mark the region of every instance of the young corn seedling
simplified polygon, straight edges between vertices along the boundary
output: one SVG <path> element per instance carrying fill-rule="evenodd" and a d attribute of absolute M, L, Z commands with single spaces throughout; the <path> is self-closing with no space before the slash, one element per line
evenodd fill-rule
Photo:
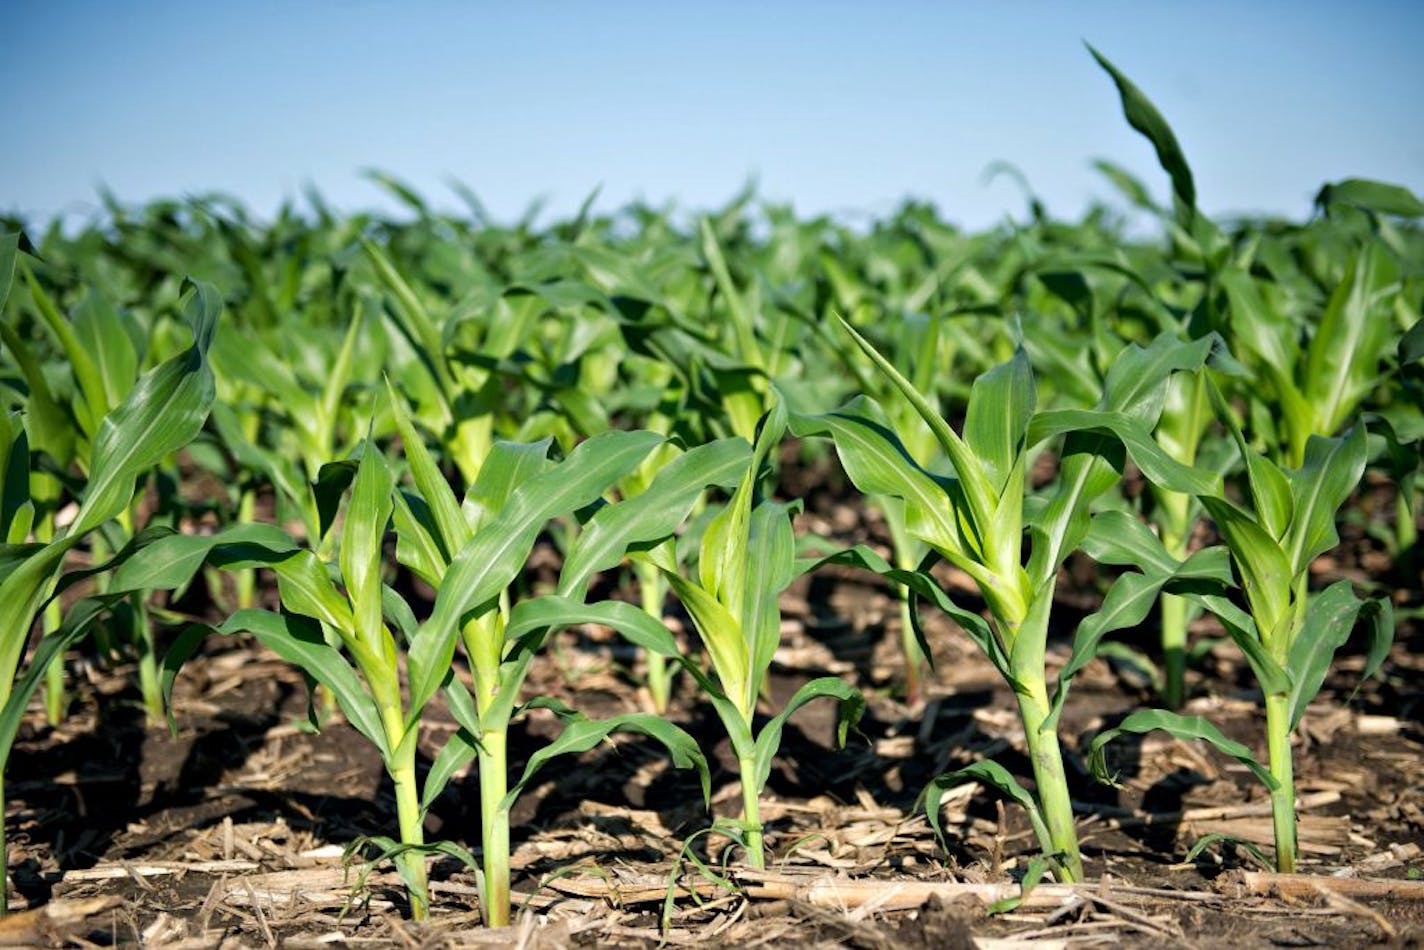
<path fill-rule="evenodd" d="M 1142 711 L 1095 738 L 1091 748 L 1097 773 L 1105 776 L 1102 749 L 1116 735 L 1160 728 L 1185 738 L 1203 738 L 1247 765 L 1270 790 L 1278 871 L 1291 874 L 1298 864 L 1291 736 L 1325 679 L 1336 651 L 1345 643 L 1359 620 L 1368 622 L 1371 636 L 1363 675 L 1371 676 L 1380 668 L 1393 638 L 1393 611 L 1388 599 L 1359 600 L 1348 580 L 1340 580 L 1314 595 L 1308 589 L 1310 563 L 1337 545 L 1336 513 L 1359 484 L 1366 462 L 1366 439 L 1359 425 L 1343 438 L 1309 437 L 1300 468 L 1283 469 L 1248 445 L 1230 407 L 1211 385 L 1213 400 L 1244 460 L 1247 486 L 1246 508 L 1214 492 L 1200 497 L 1229 551 L 1246 607 L 1245 611 L 1221 592 L 1192 595 L 1217 616 L 1245 655 L 1264 693 L 1268 764 L 1263 769 L 1247 747 L 1227 740 L 1205 720 L 1161 711 Z"/>
<path fill-rule="evenodd" d="M 509 918 L 509 809 L 531 778 L 555 755 L 587 751 L 617 730 L 642 732 L 665 744 L 679 768 L 697 767 L 706 788 L 706 765 L 691 736 L 655 716 L 625 715 L 595 722 L 547 700 L 517 705 L 527 668 L 542 638 L 507 635 L 510 591 L 541 531 L 552 518 L 587 507 L 662 440 L 651 433 L 612 432 L 580 445 L 558 464 L 547 459 L 548 444 L 494 443 L 464 504 L 458 502 L 395 396 L 391 394 L 417 494 L 398 491 L 396 475 L 372 441 L 365 442 L 347 502 L 336 564 L 324 564 L 314 552 L 287 543 L 224 544 L 220 535 L 204 545 L 225 566 L 241 570 L 259 563 L 276 571 L 284 612 L 240 611 L 217 629 L 222 633 L 248 632 L 328 689 L 351 725 L 379 749 L 395 791 L 399 838 L 372 837 L 395 861 L 410 896 L 412 917 L 425 920 L 430 910 L 425 855 L 438 850 L 476 865 L 475 858 L 451 843 L 426 844 L 423 827 L 424 814 L 463 765 L 479 758 L 482 811 L 482 908 L 490 926 L 504 926 Z M 506 749 L 509 722 L 528 708 L 554 708 L 566 721 L 559 738 L 533 754 L 517 782 L 509 784 Z M 389 523 L 395 527 L 398 558 L 438 590 L 432 616 L 418 624 L 410 606 L 384 582 L 383 542 Z M 422 711 L 442 688 L 462 729 L 441 749 L 423 784 L 416 770 L 416 748 Z M 162 566 L 184 542 L 176 537 L 148 548 L 126 567 Z M 207 632 L 194 627 L 165 658 L 169 681 Z M 472 685 L 467 689 L 451 664 L 459 642 L 470 662 Z M 633 530 L 614 540 L 627 544 L 639 538 Z"/>
<path fill-rule="evenodd" d="M 609 431 L 582 443 L 557 465 L 546 459 L 549 443 L 519 444 L 495 441 L 463 503 L 457 501 L 400 403 L 391 395 L 416 492 L 393 495 L 398 558 L 440 592 L 425 637 L 445 651 L 460 643 L 470 666 L 471 688 L 467 691 L 454 676 L 441 680 L 461 729 L 437 757 L 422 800 L 427 808 L 458 769 L 476 760 L 480 785 L 485 917 L 492 927 L 509 922 L 509 810 L 532 770 L 556 754 L 589 750 L 614 730 L 639 731 L 665 744 L 680 767 L 697 766 L 706 784 L 706 765 L 690 736 L 658 717 L 632 713 L 594 722 L 552 704 L 533 701 L 565 716 L 565 730 L 553 744 L 535 754 L 519 784 L 509 787 L 507 752 L 509 723 L 527 707 L 517 706 L 530 663 L 551 627 L 575 620 L 517 624 L 511 614 L 519 608 L 509 589 L 544 524 L 554 517 L 599 504 L 600 496 L 664 442 L 657 433 Z M 743 448 L 727 441 L 687 453 L 669 464 L 643 493 L 626 501 L 600 507 L 569 551 L 558 594 L 569 604 L 581 602 L 592 574 L 620 562 L 629 546 L 657 542 L 674 531 L 705 485 L 721 483 Z"/>
<path fill-rule="evenodd" d="M 1027 807 L 1043 855 L 1065 881 L 1084 879 L 1057 727 L 1072 675 L 1092 658 L 1105 632 L 1140 623 L 1163 586 L 1210 567 L 1194 561 L 1123 576 L 1108 593 L 1102 610 L 1079 625 L 1071 658 L 1050 696 L 1045 664 L 1052 606 L 1059 568 L 1089 532 L 1091 502 L 1118 482 L 1129 456 L 1149 479 L 1183 490 L 1211 491 L 1216 481 L 1177 464 L 1150 437 L 1172 373 L 1200 367 L 1212 342 L 1183 343 L 1165 333 L 1145 349 L 1130 345 L 1118 356 L 1097 409 L 1035 411 L 1035 380 L 1023 350 L 973 383 L 963 434 L 956 433 L 913 385 L 847 324 L 844 329 L 929 426 L 950 464 L 949 476 L 927 473 L 910 458 L 880 405 L 862 396 L 836 412 L 797 419 L 796 434 L 832 436 L 847 474 L 862 492 L 900 497 L 913 535 L 974 580 L 992 620 L 956 605 L 928 572 L 929 559 L 916 571 L 896 570 L 868 549 L 855 549 L 840 559 L 865 566 L 937 603 L 970 635 L 1013 689 L 1019 705 L 1036 787 L 1029 793 L 1002 767 L 986 761 L 938 778 L 927 791 L 928 815 L 937 829 L 940 796 L 947 787 L 973 780 L 987 781 Z M 1028 498 L 1025 469 L 1029 448 L 1059 434 L 1065 436 L 1058 482 L 1045 499 Z"/>
<path fill-rule="evenodd" d="M 67 554 L 104 524 L 130 508 L 138 478 L 189 442 L 202 427 L 213 398 L 214 384 L 206 358 L 222 300 L 210 285 L 197 284 L 186 306 L 194 341 L 190 349 L 142 376 L 119 404 L 107 412 L 95 425 L 87 479 L 74 521 L 48 541 L 29 541 L 34 507 L 28 495 L 29 443 L 19 419 L 6 415 L 0 434 L 5 442 L 5 494 L 0 510 L 0 532 L 6 541 L 6 556 L 0 564 L 0 776 L 3 771 L 25 711 L 47 668 L 124 594 L 99 595 L 74 604 L 53 630 L 46 630 L 25 667 L 24 661 L 35 619 L 57 595 L 59 587 L 94 572 L 63 572 Z M 0 235 L 0 306 L 9 292 L 19 235 Z M 0 913 L 5 910 L 4 888 L 0 888 Z M 0 827 L 0 853 L 4 853 L 3 827 Z M 3 785 L 0 781 L 0 810 L 3 814 Z"/>
<path fill-rule="evenodd" d="M 50 376 L 51 381 L 69 376 L 70 398 L 62 399 L 45 377 L 46 369 L 28 342 L 8 323 L 0 324 L 0 335 L 30 389 L 25 403 L 34 449 L 48 455 L 62 471 L 76 464 L 81 471 L 91 470 L 98 429 L 105 417 L 124 400 L 139 378 L 142 360 L 141 332 L 129 315 L 120 313 L 94 290 L 87 290 L 70 317 L 65 315 L 38 278 L 30 262 L 21 257 L 15 262 L 26 286 L 30 308 L 57 343 L 65 372 Z M 151 722 L 160 722 L 163 713 L 158 684 L 158 663 L 143 592 L 136 592 L 129 603 L 133 624 L 132 647 L 138 663 L 140 690 Z M 40 470 L 30 476 L 36 503 L 34 533 L 37 540 L 51 540 L 56 536 L 56 504 L 61 495 L 62 481 L 54 473 Z M 104 561 L 108 552 L 122 549 L 136 531 L 137 496 L 89 541 L 95 561 Z M 62 717 L 66 702 L 62 657 L 46 673 L 46 711 L 53 723 Z M 45 611 L 46 629 L 53 629 L 58 623 L 58 604 L 51 604 Z"/>
<path fill-rule="evenodd" d="M 709 524 L 702 538 L 696 579 L 682 576 L 667 543 L 650 548 L 645 556 L 658 567 L 693 621 L 707 653 L 714 679 L 680 653 L 666 629 L 642 612 L 608 610 L 588 617 L 618 628 L 652 650 L 675 659 L 699 682 L 727 732 L 738 762 L 744 812 L 741 821 L 723 825 L 745 846 L 749 865 L 765 867 L 765 848 L 759 803 L 787 720 L 801 705 L 824 696 L 839 702 L 839 740 L 844 743 L 847 730 L 860 719 L 864 700 L 853 686 L 835 677 L 820 677 L 802 686 L 758 732 L 754 722 L 780 635 L 779 594 L 811 565 L 797 560 L 791 518 L 795 506 L 756 498 L 763 465 L 786 431 L 786 412 L 778 398 L 759 428 L 751 457 L 737 460 L 741 475 L 726 507 Z"/>
<path fill-rule="evenodd" d="M 745 847 L 749 865 L 765 867 L 764 835 L 759 804 L 787 721 L 797 709 L 816 698 L 829 697 L 839 702 L 838 739 L 842 742 L 863 711 L 863 698 L 852 686 L 835 677 L 821 677 L 806 684 L 757 732 L 754 721 L 780 635 L 779 593 L 818 562 L 797 560 L 790 519 L 794 506 L 755 499 L 761 468 L 785 431 L 786 416 L 779 399 L 762 424 L 751 455 L 742 439 L 724 440 L 695 448 L 670 462 L 645 492 L 596 513 L 571 553 L 560 580 L 560 593 L 527 601 L 514 609 L 514 631 L 587 621 L 612 627 L 637 644 L 678 664 L 699 686 L 726 729 L 738 762 L 743 804 L 742 819 L 716 825 Z M 660 543 L 638 545 L 639 557 L 656 566 L 693 620 L 711 663 L 711 676 L 691 657 L 684 655 L 660 618 L 621 602 L 582 604 L 577 597 L 593 571 L 613 566 L 623 546 L 608 541 L 649 518 L 661 535 L 643 529 L 646 538 L 660 537 Z M 683 576 L 673 552 L 673 530 L 697 502 L 687 489 L 711 483 L 736 486 L 726 507 L 712 519 L 703 535 L 696 579 Z"/>

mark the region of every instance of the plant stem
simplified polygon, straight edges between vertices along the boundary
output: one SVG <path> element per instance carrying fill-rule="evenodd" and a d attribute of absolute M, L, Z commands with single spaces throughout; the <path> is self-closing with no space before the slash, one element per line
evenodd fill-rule
<path fill-rule="evenodd" d="M 1057 731 L 1042 727 L 1050 709 L 1045 687 L 1040 683 L 1031 692 L 1019 695 L 1021 715 L 1026 731 L 1026 739 L 1036 784 L 1038 801 L 1048 832 L 1053 853 L 1066 883 L 1085 880 L 1069 793 Z"/>
<path fill-rule="evenodd" d="M 422 817 L 414 761 L 391 770 L 395 793 L 400 840 L 402 844 L 419 846 L 424 844 Z M 427 868 L 424 854 L 418 851 L 409 851 L 401 854 L 396 860 L 401 866 L 401 875 L 406 883 L 410 899 L 412 921 L 425 922 L 429 916 Z"/>
<path fill-rule="evenodd" d="M 240 610 L 250 608 L 256 605 L 256 570 L 248 568 L 237 571 L 234 579 L 236 598 L 236 608 Z M 238 508 L 238 523 L 247 524 L 256 520 L 256 499 L 255 492 L 249 489 L 242 493 Z"/>
<path fill-rule="evenodd" d="M 1278 787 L 1271 792 L 1271 799 L 1275 841 L 1277 872 L 1282 873 L 1295 873 L 1297 861 L 1297 845 L 1292 751 L 1290 744 L 1290 721 L 1289 696 L 1285 694 L 1271 694 L 1266 696 L 1266 719 L 1269 770 Z"/>
<path fill-rule="evenodd" d="M 667 711 L 672 689 L 672 671 L 666 657 L 653 651 L 644 650 L 647 672 L 647 685 L 655 712 L 661 715 Z M 661 622 L 663 602 L 665 595 L 664 582 L 657 567 L 650 563 L 639 561 L 634 568 L 639 588 L 641 605 L 644 612 Z"/>
<path fill-rule="evenodd" d="M 1161 637 L 1164 656 L 1165 671 L 1163 686 L 1163 702 L 1170 709 L 1179 709 L 1185 698 L 1185 671 L 1186 663 L 1188 603 L 1177 595 L 1163 593 L 1160 600 Z"/>
<path fill-rule="evenodd" d="M 159 665 L 153 631 L 141 594 L 137 593 L 131 597 L 134 613 L 137 638 L 139 682 L 141 695 L 149 726 L 160 726 L 166 720 L 159 670 Z"/>
<path fill-rule="evenodd" d="M 485 730 L 481 736 L 481 746 L 478 757 L 481 809 L 481 844 L 483 855 L 484 885 L 484 913 L 486 925 L 492 927 L 508 926 L 510 916 L 510 841 L 509 814 L 503 801 L 507 793 L 508 774 L 507 765 L 507 730 L 502 728 Z"/>
<path fill-rule="evenodd" d="M 368 675 L 374 697 L 379 705 L 387 739 L 395 752 L 393 760 L 388 760 L 387 769 L 394 785 L 400 844 L 422 846 L 424 842 L 422 812 L 415 764 L 416 742 L 405 742 L 406 728 L 401 710 L 399 687 L 392 675 Z M 394 859 L 409 896 L 412 921 L 425 922 L 429 916 L 427 871 L 424 853 L 406 850 Z"/>
<path fill-rule="evenodd" d="M 756 764 L 752 756 L 744 756 L 739 759 L 739 767 L 744 809 L 743 818 L 746 825 L 745 838 L 748 865 L 760 869 L 765 867 L 765 855 L 763 839 L 763 828 L 760 817 L 758 792 L 755 784 Z"/>
<path fill-rule="evenodd" d="M 56 655 L 45 670 L 44 704 L 47 722 L 52 726 L 58 726 L 63 720 L 67 711 L 69 698 L 66 689 L 64 657 L 62 652 Z M 46 636 L 58 629 L 63 619 L 61 603 L 55 599 L 46 606 L 43 616 L 42 634 Z"/>

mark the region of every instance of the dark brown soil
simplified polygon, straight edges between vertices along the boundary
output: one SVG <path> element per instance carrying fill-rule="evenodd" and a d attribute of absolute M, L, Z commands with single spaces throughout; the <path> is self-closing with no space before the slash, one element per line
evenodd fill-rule
<path fill-rule="evenodd" d="M 853 679 L 869 694 L 867 716 L 844 750 L 834 748 L 833 709 L 812 703 L 791 722 L 763 806 L 776 882 L 883 881 L 879 902 L 851 908 L 819 902 L 807 887 L 785 896 L 759 896 L 756 879 L 733 873 L 721 888 L 697 869 L 736 860 L 723 837 L 702 833 L 710 821 L 694 776 L 670 769 L 657 746 L 623 735 L 573 763 L 542 772 L 514 811 L 515 885 L 528 908 L 509 931 L 481 930 L 472 872 L 449 858 L 434 864 L 434 924 L 413 926 L 390 867 L 343 869 L 342 849 L 362 835 L 393 832 L 392 794 L 375 751 L 339 720 L 313 734 L 303 676 L 249 642 L 214 639 L 178 680 L 178 734 L 146 727 L 127 669 L 97 671 L 72 655 L 80 680 L 74 714 L 58 729 L 47 729 L 35 710 L 10 760 L 7 819 L 13 907 L 50 908 L 56 921 L 34 923 L 30 940 L 54 945 L 251 946 L 589 946 L 622 945 L 929 947 L 1011 946 L 1013 937 L 1047 946 L 1106 944 L 1218 947 L 1418 945 L 1424 937 L 1424 901 L 1243 895 L 1233 869 L 1260 869 L 1247 847 L 1223 842 L 1188 863 L 1186 851 L 1203 834 L 1221 834 L 1270 849 L 1270 818 L 1249 808 L 1266 800 L 1245 769 L 1199 745 L 1157 735 L 1119 741 L 1110 751 L 1122 788 L 1095 783 L 1078 754 L 1096 732 L 1152 700 L 1139 674 L 1098 660 L 1076 680 L 1063 729 L 1092 891 L 989 916 L 978 900 L 936 896 L 915 910 L 886 910 L 899 882 L 1010 882 L 1023 874 L 1035 849 L 1024 815 L 978 787 L 950 794 L 943 810 L 947 841 L 937 843 L 915 801 L 927 781 L 947 769 L 990 755 L 1025 779 L 1030 773 L 1011 697 L 985 660 L 943 619 L 927 617 L 937 660 L 924 701 L 911 709 L 896 700 L 898 614 L 884 584 L 836 567 L 794 587 L 784 603 L 787 623 L 767 708 L 773 709 L 807 678 L 828 673 Z M 1303 870 L 1313 875 L 1415 880 L 1424 870 L 1424 637 L 1417 623 L 1420 581 L 1390 573 L 1360 534 L 1321 575 L 1373 578 L 1398 590 L 1401 636 L 1381 677 L 1361 685 L 1359 654 L 1345 653 L 1297 739 Z M 536 664 L 529 686 L 596 716 L 643 707 L 636 655 L 601 630 L 566 631 Z M 1258 702 L 1243 663 L 1225 646 L 1208 651 L 1193 672 L 1190 708 L 1259 750 L 1264 746 Z M 684 681 L 669 715 L 697 737 L 713 762 L 713 812 L 735 817 L 740 806 L 720 725 Z M 425 827 L 429 838 L 477 844 L 479 821 L 475 780 L 466 776 L 436 801 Z M 805 528 L 844 540 L 878 540 L 883 526 L 833 502 L 836 486 L 809 506 Z M 514 769 L 558 727 L 538 710 L 517 726 L 511 742 Z M 1061 607 L 1066 629 L 1098 595 L 1092 571 L 1074 570 Z M 422 750 L 431 756 L 452 726 L 439 708 L 427 723 Z M 666 923 L 661 916 L 670 879 L 684 887 Z M 1066 660 L 1066 643 L 1057 643 L 1051 661 Z"/>

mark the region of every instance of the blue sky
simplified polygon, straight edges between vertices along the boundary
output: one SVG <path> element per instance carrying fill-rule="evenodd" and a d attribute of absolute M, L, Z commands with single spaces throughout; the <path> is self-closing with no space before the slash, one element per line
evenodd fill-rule
<path fill-rule="evenodd" d="M 833 212 L 850 217 L 887 211 L 906 195 L 934 200 L 949 219 L 975 228 L 1022 211 L 1023 201 L 1009 180 L 984 183 L 984 168 L 998 158 L 1018 164 L 1054 214 L 1071 216 L 1110 190 L 1088 163 L 1107 157 L 1140 174 L 1163 197 L 1168 188 L 1147 144 L 1124 124 L 1112 85 L 1081 45 L 1090 40 L 1146 91 L 1172 123 L 1195 170 L 1201 205 L 1213 213 L 1260 211 L 1302 217 L 1321 182 L 1356 175 L 1395 181 L 1424 192 L 1424 4 L 1372 2 L 1029 3 L 781 2 L 390 3 L 373 0 L 287 0 L 283 2 L 58 1 L 10 6 L 0 33 L 0 78 L 8 95 L 0 160 L 0 209 L 35 218 L 92 211 L 101 181 L 127 201 L 218 190 L 237 195 L 262 215 L 312 182 L 338 207 L 381 207 L 382 195 L 359 171 L 377 166 L 410 181 L 442 205 L 457 206 L 442 182 L 451 175 L 469 183 L 498 217 L 513 217 L 540 195 L 554 212 L 571 211 L 597 185 L 604 210 L 637 196 L 696 210 L 721 203 L 753 174 L 765 196 L 791 201 L 804 213 Z"/>

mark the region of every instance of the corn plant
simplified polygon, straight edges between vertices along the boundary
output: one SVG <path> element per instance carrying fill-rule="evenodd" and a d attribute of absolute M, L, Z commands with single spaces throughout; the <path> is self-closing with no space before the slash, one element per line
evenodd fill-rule
<path fill-rule="evenodd" d="M 1217 616 L 1243 652 L 1264 694 L 1267 762 L 1263 769 L 1248 748 L 1226 740 L 1206 721 L 1161 711 L 1142 711 L 1095 738 L 1092 745 L 1097 772 L 1104 774 L 1102 748 L 1118 734 L 1161 728 L 1181 737 L 1204 738 L 1244 763 L 1270 789 L 1277 870 L 1294 873 L 1297 863 L 1295 792 L 1290 738 L 1323 683 L 1334 656 L 1360 621 L 1369 623 L 1370 641 L 1363 675 L 1372 676 L 1383 662 L 1393 638 L 1392 606 L 1387 598 L 1359 600 L 1348 580 L 1338 581 L 1317 594 L 1309 590 L 1310 563 L 1339 543 L 1335 523 L 1338 511 L 1360 482 L 1367 456 L 1364 428 L 1356 426 L 1343 438 L 1309 437 L 1303 450 L 1303 465 L 1284 469 L 1249 446 L 1233 413 L 1213 385 L 1212 394 L 1219 414 L 1231 432 L 1245 465 L 1247 487 L 1245 508 L 1215 492 L 1200 497 L 1228 548 L 1245 605 L 1244 610 L 1221 592 L 1192 595 Z"/>
<path fill-rule="evenodd" d="M 139 378 L 127 395 L 96 422 L 83 495 L 73 521 L 48 541 L 28 541 L 34 509 L 28 494 L 29 446 L 19 418 L 7 416 L 3 428 L 7 474 L 0 532 L 6 537 L 6 555 L 0 568 L 0 741 L 0 774 L 4 769 L 24 712 L 46 669 L 123 594 L 102 595 L 78 602 L 40 639 L 27 666 L 23 665 L 33 623 L 55 596 L 58 588 L 93 572 L 64 571 L 68 554 L 107 522 L 129 509 L 139 477 L 190 441 L 203 425 L 213 398 L 214 384 L 207 356 L 222 301 L 212 286 L 198 283 L 186 305 L 194 340 L 190 349 Z M 0 237 L 0 305 L 8 293 L 18 245 L 18 234 Z M 4 909 L 4 895 L 0 892 L 0 912 Z M 0 849 L 3 853 L 3 832 L 0 828 Z M 3 787 L 0 783 L 0 807 L 3 803 Z"/>
<path fill-rule="evenodd" d="M 25 282 L 30 306 L 54 340 L 70 377 L 67 395 L 46 379 L 46 363 L 12 325 L 0 323 L 0 335 L 22 374 L 29 392 L 26 399 L 35 449 L 48 455 L 62 472 L 75 464 L 82 471 L 90 470 L 97 431 L 104 417 L 124 399 L 139 377 L 142 357 L 138 327 L 93 290 L 86 291 L 71 317 L 65 315 L 41 283 L 29 261 L 21 256 L 16 265 Z M 140 689 L 151 721 L 158 722 L 162 715 L 152 631 L 141 595 L 129 603 L 135 620 L 133 649 L 138 662 Z M 56 503 L 62 495 L 62 479 L 52 472 L 36 471 L 30 475 L 36 508 L 33 529 L 37 540 L 51 540 L 56 534 Z M 106 550 L 119 549 L 134 535 L 136 499 L 90 540 L 95 556 L 102 561 Z M 61 719 L 66 703 L 62 661 L 55 661 L 46 675 L 46 710 L 52 723 Z M 52 630 L 58 622 L 57 603 L 45 610 L 45 626 Z"/>
<path fill-rule="evenodd" d="M 754 722 L 780 635 L 779 594 L 811 564 L 797 561 L 791 522 L 794 506 L 756 498 L 763 464 L 786 430 L 786 411 L 778 399 L 762 421 L 752 453 L 725 508 L 708 525 L 702 539 L 696 579 L 682 575 L 667 543 L 650 549 L 645 556 L 657 566 L 692 619 L 706 651 L 713 677 L 681 654 L 661 624 L 649 624 L 647 614 L 625 611 L 604 621 L 633 634 L 646 630 L 639 639 L 650 649 L 676 659 L 696 679 L 726 729 L 737 759 L 744 814 L 739 822 L 723 823 L 745 847 L 748 862 L 754 867 L 765 867 L 764 833 L 759 804 L 787 719 L 806 703 L 825 696 L 839 702 L 839 741 L 860 718 L 864 702 L 856 688 L 836 677 L 819 677 L 802 686 L 758 732 Z"/>
<path fill-rule="evenodd" d="M 706 763 L 689 735 L 658 717 L 629 714 L 595 722 L 546 700 L 517 705 L 525 674 L 542 638 L 508 636 L 509 587 L 519 574 L 540 532 L 551 518 L 586 507 L 661 440 L 655 434 L 615 432 L 583 443 L 558 464 L 547 460 L 548 442 L 524 445 L 495 441 L 463 506 L 453 494 L 393 392 L 392 397 L 417 495 L 397 490 L 396 474 L 374 443 L 366 440 L 349 491 L 336 564 L 323 563 L 315 553 L 292 543 L 231 545 L 242 553 L 222 558 L 224 565 L 242 570 L 258 562 L 276 571 L 284 612 L 241 610 L 216 629 L 221 633 L 248 632 L 328 689 L 350 724 L 378 748 L 395 791 L 399 837 L 371 836 L 394 860 L 409 893 L 412 917 L 425 920 L 429 907 L 425 854 L 437 849 L 475 865 L 475 858 L 451 842 L 427 845 L 422 825 L 425 812 L 464 765 L 479 757 L 483 855 L 482 906 L 489 925 L 504 926 L 509 916 L 509 809 L 533 776 L 555 755 L 588 751 L 615 730 L 642 732 L 665 744 L 680 768 L 697 767 L 706 789 Z M 509 784 L 506 737 L 511 720 L 532 708 L 554 708 L 566 721 L 560 736 L 531 756 L 519 780 Z M 384 581 L 383 545 L 388 523 L 395 528 L 398 559 L 438 590 L 434 611 L 424 623 Z M 421 714 L 442 689 L 462 729 L 442 748 L 423 783 L 415 767 Z M 165 661 L 171 678 L 208 631 L 197 627 L 179 640 Z M 147 548 L 142 566 L 172 561 L 172 547 L 194 545 L 177 538 Z M 459 642 L 470 663 L 471 683 L 467 688 L 451 666 Z M 610 541 L 626 544 L 639 535 L 633 530 Z"/>
<path fill-rule="evenodd" d="M 759 804 L 787 721 L 803 704 L 825 696 L 839 703 L 838 740 L 844 743 L 848 730 L 858 721 L 865 705 L 859 692 L 838 677 L 820 677 L 805 684 L 757 731 L 754 723 L 780 633 L 779 595 L 793 580 L 819 562 L 797 560 L 790 520 L 793 506 L 764 500 L 754 503 L 762 465 L 785 431 L 786 416 L 779 399 L 762 423 L 750 457 L 740 440 L 726 440 L 699 447 L 672 461 L 647 491 L 597 514 L 590 522 L 586 541 L 574 549 L 561 576 L 559 593 L 524 602 L 514 610 L 513 630 L 582 622 L 600 623 L 620 631 L 633 642 L 678 664 L 699 686 L 726 729 L 738 764 L 743 806 L 743 818 L 716 824 L 745 847 L 749 865 L 765 867 L 764 833 Z M 684 655 L 660 619 L 627 603 L 582 604 L 575 596 L 596 566 L 612 566 L 608 556 L 619 550 L 603 539 L 628 531 L 624 525 L 651 518 L 664 529 L 661 543 L 641 546 L 641 557 L 656 566 L 691 617 L 710 660 L 711 676 L 691 657 Z M 684 486 L 706 483 L 707 473 L 689 483 L 685 476 L 670 478 L 674 470 L 706 467 L 698 456 L 719 459 L 717 472 L 735 474 L 736 487 L 725 508 L 710 521 L 702 537 L 696 579 L 683 576 L 673 550 L 672 530 L 693 506 Z"/>
<path fill-rule="evenodd" d="M 969 634 L 1015 691 L 1037 788 L 1030 794 L 1003 768 L 985 761 L 936 779 L 927 792 L 930 820 L 938 827 L 938 804 L 945 788 L 971 780 L 986 780 L 1027 807 L 1043 854 L 1064 880 L 1082 880 L 1083 872 L 1057 729 L 1071 676 L 1093 656 L 1105 632 L 1140 623 L 1162 587 L 1211 568 L 1196 561 L 1122 577 L 1108 593 L 1103 609 L 1078 627 L 1071 658 L 1050 697 L 1045 664 L 1053 599 L 1059 568 L 1089 532 L 1091 502 L 1116 484 L 1129 456 L 1149 479 L 1182 490 L 1211 490 L 1215 480 L 1177 464 L 1150 437 L 1172 372 L 1195 370 L 1206 359 L 1212 340 L 1184 343 L 1165 333 L 1145 349 L 1130 345 L 1118 356 L 1097 409 L 1035 411 L 1035 383 L 1025 351 L 974 380 L 962 434 L 956 433 L 924 396 L 866 340 L 846 324 L 852 339 L 929 426 L 949 462 L 952 473 L 942 476 L 925 471 L 910 458 L 883 408 L 862 396 L 836 412 L 797 420 L 798 435 L 830 435 L 848 475 L 861 491 L 902 498 L 910 531 L 940 557 L 971 576 L 992 619 L 957 605 L 926 570 L 897 570 L 866 549 L 854 551 L 844 558 L 876 571 L 939 605 Z M 1057 486 L 1041 499 L 1028 498 L 1025 468 L 1029 449 L 1048 438 L 1065 435 Z M 1025 531 L 1032 542 L 1025 552 Z"/>
<path fill-rule="evenodd" d="M 450 558 L 446 551 L 477 552 L 510 560 L 513 555 L 494 546 L 513 546 L 522 565 L 541 525 L 552 516 L 587 507 L 664 442 L 657 433 L 609 431 L 580 444 L 561 465 L 547 463 L 548 441 L 526 445 L 495 441 L 464 503 L 457 502 L 406 414 L 398 408 L 395 418 L 408 454 L 415 493 L 396 495 L 397 556 L 438 591 L 469 589 L 473 568 L 466 553 Z M 529 666 L 550 628 L 580 621 L 569 616 L 530 618 L 506 588 L 514 573 L 500 574 L 505 583 L 496 589 L 489 584 L 467 594 L 462 612 L 444 616 L 439 598 L 431 622 L 454 624 L 470 667 L 472 689 L 466 694 L 455 679 L 447 683 L 453 712 L 462 727 L 437 758 L 425 796 L 427 807 L 450 776 L 474 759 L 479 771 L 486 921 L 492 925 L 507 924 L 509 909 L 509 810 L 520 787 L 508 788 L 508 731 Z M 557 595 L 565 609 L 581 603 L 593 574 L 618 565 L 629 547 L 657 542 L 673 533 L 706 485 L 723 483 L 745 449 L 731 440 L 686 452 L 668 464 L 643 492 L 621 502 L 598 507 L 567 553 Z M 640 731 L 668 745 L 679 765 L 696 765 L 705 772 L 705 764 L 688 736 L 657 716 L 627 714 L 599 722 L 571 721 L 561 738 L 539 756 L 589 749 L 614 729 Z M 531 521 L 531 509 L 543 516 Z"/>

